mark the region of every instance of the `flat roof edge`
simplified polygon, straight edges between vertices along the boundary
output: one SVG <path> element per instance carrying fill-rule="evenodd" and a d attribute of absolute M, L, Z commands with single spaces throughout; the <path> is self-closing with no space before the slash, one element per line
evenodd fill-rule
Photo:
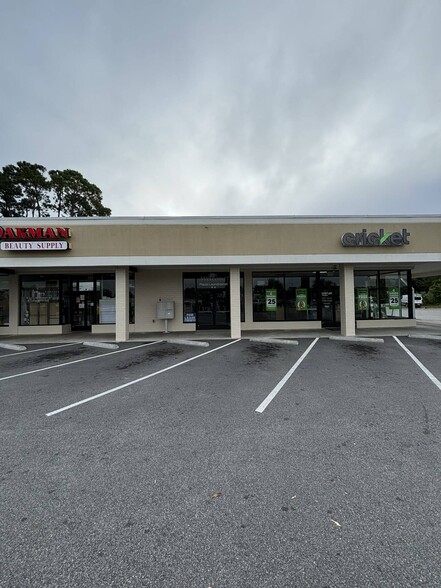
<path fill-rule="evenodd" d="M 441 214 L 424 214 L 420 215 L 364 215 L 360 216 L 354 215 L 331 215 L 327 216 L 319 215 L 280 215 L 266 216 L 262 215 L 250 216 L 139 216 L 83 217 L 43 217 L 39 218 L 21 217 L 0 217 L 0 225 L 21 226 L 51 225 L 80 224 L 88 225 L 101 224 L 156 224 L 171 225 L 180 224 L 184 225 L 217 224 L 331 224 L 393 223 L 410 222 L 416 223 L 441 222 Z"/>

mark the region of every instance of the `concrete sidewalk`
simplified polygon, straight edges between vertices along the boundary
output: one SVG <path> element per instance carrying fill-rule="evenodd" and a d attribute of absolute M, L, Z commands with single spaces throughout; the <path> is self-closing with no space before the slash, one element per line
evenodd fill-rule
<path fill-rule="evenodd" d="M 92 334 L 86 331 L 76 331 L 62 335 L 14 335 L 0 336 L 0 343 L 35 344 L 42 344 L 96 342 L 115 342 L 115 335 Z M 362 337 L 374 337 L 418 335 L 441 336 L 441 321 L 423 321 L 417 320 L 417 326 L 413 328 L 391 328 L 386 325 L 380 328 L 357 329 L 356 335 Z M 203 330 L 187 332 L 170 332 L 166 334 L 162 332 L 134 333 L 130 334 L 130 342 L 176 339 L 205 340 L 230 340 L 230 329 L 224 330 Z M 273 330 L 269 329 L 256 331 L 242 331 L 242 338 L 283 338 L 288 339 L 315 338 L 328 338 L 329 336 L 340 335 L 340 329 L 290 330 Z"/>

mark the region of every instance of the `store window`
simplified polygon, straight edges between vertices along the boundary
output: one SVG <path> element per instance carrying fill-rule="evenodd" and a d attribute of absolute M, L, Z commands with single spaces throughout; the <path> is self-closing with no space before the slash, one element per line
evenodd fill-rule
<path fill-rule="evenodd" d="M 97 314 L 98 324 L 114 324 L 116 321 L 116 293 L 115 274 L 103 274 L 95 276 L 96 282 L 95 288 L 97 301 Z"/>
<path fill-rule="evenodd" d="M 253 273 L 253 321 L 270 321 L 285 320 L 285 314 L 284 301 L 285 297 L 284 278 L 284 273 L 269 272 L 265 273 Z"/>
<path fill-rule="evenodd" d="M 395 271 L 396 272 L 380 271 L 379 278 L 380 300 L 381 318 L 408 318 L 408 307 L 403 308 L 401 301 L 404 294 L 408 295 L 408 287 L 407 272 Z"/>
<path fill-rule="evenodd" d="M 355 312 L 357 320 L 373 320 L 407 318 L 413 318 L 413 309 L 402 304 L 403 296 L 407 296 L 410 300 L 410 288 L 411 280 L 410 271 L 405 270 L 403 271 L 372 271 L 356 271 L 354 274 L 355 296 Z"/>
<path fill-rule="evenodd" d="M 47 276 L 24 276 L 21 278 L 20 315 L 20 324 L 24 326 L 57 325 L 60 324 L 60 279 Z"/>
<path fill-rule="evenodd" d="M 276 321 L 300 321 L 317 320 L 317 303 L 316 272 L 253 272 L 253 322 Z"/>
<path fill-rule="evenodd" d="M 71 320 L 71 295 L 69 283 L 68 278 L 62 279 L 61 284 L 61 324 L 69 324 Z"/>
<path fill-rule="evenodd" d="M 229 274 L 219 273 L 183 273 L 183 323 L 198 323 L 198 312 L 202 313 L 207 307 L 209 312 L 213 312 L 218 300 L 213 299 L 213 297 L 205 298 L 202 293 L 208 289 L 228 292 L 229 286 Z M 244 282 L 244 275 L 242 271 L 240 274 L 240 308 L 241 322 L 245 322 L 245 305 Z M 228 312 L 229 317 L 229 301 L 228 304 Z M 229 300 L 229 295 L 225 298 Z"/>
<path fill-rule="evenodd" d="M 135 321 L 135 273 L 129 273 L 129 323 L 134 325 Z"/>
<path fill-rule="evenodd" d="M 183 281 L 183 323 L 196 323 L 196 277 L 191 276 L 190 278 L 188 274 L 184 274 Z"/>
<path fill-rule="evenodd" d="M 116 285 L 115 274 L 99 274 L 94 276 L 95 280 L 95 289 L 97 304 L 97 318 L 99 324 L 116 324 Z M 131 271 L 129 274 L 129 324 L 135 324 L 135 274 Z"/>
<path fill-rule="evenodd" d="M 356 319 L 359 320 L 378 319 L 380 316 L 378 292 L 378 271 L 357 272 L 357 270 L 354 274 L 355 298 L 355 311 Z"/>
<path fill-rule="evenodd" d="M 241 322 L 245 322 L 245 295 L 244 278 L 244 274 L 242 271 L 240 274 L 240 308 Z"/>
<path fill-rule="evenodd" d="M 317 320 L 318 312 L 316 290 L 316 274 L 314 273 L 289 272 L 285 274 L 285 291 L 286 299 L 285 303 L 286 313 L 286 320 L 294 321 Z"/>
<path fill-rule="evenodd" d="M 9 278 L 6 276 L 0 276 L 0 327 L 5 326 L 9 326 Z"/>

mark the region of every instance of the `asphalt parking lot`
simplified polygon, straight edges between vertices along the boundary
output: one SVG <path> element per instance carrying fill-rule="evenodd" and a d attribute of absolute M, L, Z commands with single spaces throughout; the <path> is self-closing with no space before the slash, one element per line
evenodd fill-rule
<path fill-rule="evenodd" d="M 440 501 L 441 497 L 441 340 L 385 337 L 382 344 L 302 338 L 298 346 L 247 341 L 210 341 L 209 348 L 159 342 L 121 344 L 117 351 L 80 345 L 29 345 L 25 353 L 0 348 L 0 537 L 0 587 L 189 587 L 193 588 L 268 587 L 441 587 L 439 559 L 441 551 Z"/>

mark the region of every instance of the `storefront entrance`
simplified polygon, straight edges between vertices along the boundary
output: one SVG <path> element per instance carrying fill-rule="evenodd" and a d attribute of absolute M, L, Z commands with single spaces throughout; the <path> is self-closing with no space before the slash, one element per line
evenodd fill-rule
<path fill-rule="evenodd" d="M 230 327 L 230 306 L 229 273 L 209 272 L 211 273 L 184 273 L 184 323 L 196 323 L 196 329 L 226 329 Z"/>
<path fill-rule="evenodd" d="M 340 303 L 339 280 L 339 276 L 338 272 L 320 272 L 320 293 L 321 315 L 322 326 L 326 328 L 338 328 L 340 325 Z"/>
<path fill-rule="evenodd" d="M 197 329 L 229 328 L 230 324 L 230 306 L 227 288 L 205 289 L 198 289 L 197 298 Z"/>
<path fill-rule="evenodd" d="M 197 329 L 222 329 L 230 327 L 230 307 L 229 284 L 229 274 L 211 273 L 207 275 L 202 275 L 196 278 L 196 323 Z"/>
<path fill-rule="evenodd" d="M 91 330 L 92 325 L 96 322 L 95 294 L 94 293 L 94 279 L 86 277 L 78 277 L 73 280 L 71 290 L 72 294 L 71 309 L 71 326 L 72 330 Z"/>

